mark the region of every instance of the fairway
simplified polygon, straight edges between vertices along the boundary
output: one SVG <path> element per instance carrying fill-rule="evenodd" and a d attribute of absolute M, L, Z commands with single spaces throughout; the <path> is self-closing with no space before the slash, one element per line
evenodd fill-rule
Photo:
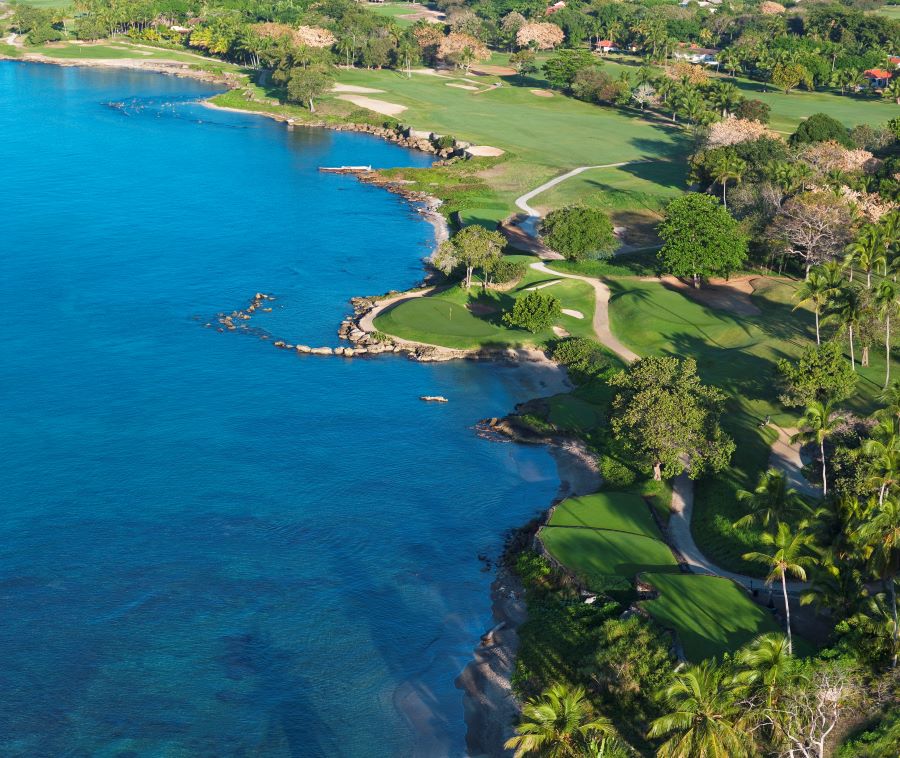
<path fill-rule="evenodd" d="M 569 526 L 592 527 L 623 531 L 661 540 L 661 535 L 644 500 L 636 494 L 617 492 L 599 492 L 594 494 L 570 498 L 557 505 L 549 524 L 553 526 Z"/>
<path fill-rule="evenodd" d="M 707 576 L 649 572 L 640 577 L 660 591 L 660 598 L 642 602 L 641 606 L 665 627 L 676 629 L 687 658 L 695 662 L 732 651 L 747 643 L 760 634 L 780 630 L 772 615 L 749 599 L 744 591 L 728 579 Z"/>

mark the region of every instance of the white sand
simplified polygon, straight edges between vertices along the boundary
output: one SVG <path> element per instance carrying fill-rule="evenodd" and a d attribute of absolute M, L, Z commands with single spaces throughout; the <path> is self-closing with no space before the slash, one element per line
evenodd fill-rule
<path fill-rule="evenodd" d="M 476 91 L 479 89 L 478 87 L 464 84 L 454 83 L 446 83 L 445 87 L 446 86 L 465 90 Z"/>
<path fill-rule="evenodd" d="M 362 95 L 354 95 L 346 94 L 344 95 L 338 95 L 337 99 L 348 101 L 360 107 L 365 108 L 384 115 L 395 116 L 402 114 L 408 107 L 401 105 L 367 97 Z"/>
<path fill-rule="evenodd" d="M 562 309 L 562 313 L 571 317 L 578 319 L 584 319 L 584 314 L 578 310 L 570 309 Z"/>
<path fill-rule="evenodd" d="M 465 152 L 472 156 L 481 157 L 494 157 L 503 155 L 505 151 L 495 147 L 482 145 L 480 146 L 471 146 L 465 149 Z"/>
<path fill-rule="evenodd" d="M 354 85 L 335 83 L 332 88 L 332 92 L 367 94 L 372 94 L 383 93 L 384 90 L 377 89 Z"/>

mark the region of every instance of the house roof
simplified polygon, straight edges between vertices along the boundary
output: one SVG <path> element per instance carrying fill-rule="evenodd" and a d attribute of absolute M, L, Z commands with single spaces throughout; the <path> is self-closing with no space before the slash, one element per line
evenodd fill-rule
<path fill-rule="evenodd" d="M 611 47 L 616 45 L 613 41 L 606 39 L 600 40 L 596 43 L 596 46 L 601 47 Z"/>
<path fill-rule="evenodd" d="M 879 79 L 890 79 L 892 76 L 891 72 L 881 69 L 874 69 L 869 69 L 864 72 L 864 75 L 870 78 Z"/>
<path fill-rule="evenodd" d="M 891 56 L 887 59 L 889 63 L 895 65 L 900 65 L 900 57 L 896 56 Z"/>

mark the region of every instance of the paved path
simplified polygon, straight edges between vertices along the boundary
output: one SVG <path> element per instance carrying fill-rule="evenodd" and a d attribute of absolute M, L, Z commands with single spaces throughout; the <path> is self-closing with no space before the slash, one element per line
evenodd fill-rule
<path fill-rule="evenodd" d="M 813 484 L 806 479 L 802 473 L 803 463 L 800 453 L 801 444 L 791 442 L 791 437 L 799 431 L 795 428 L 784 428 L 773 425 L 779 434 L 772 446 L 769 463 L 770 467 L 775 468 L 784 472 L 788 485 L 802 495 L 815 498 L 821 498 L 822 494 L 821 487 Z"/>
<path fill-rule="evenodd" d="M 639 356 L 620 342 L 611 332 L 609 324 L 609 312 L 608 305 L 611 293 L 607 285 L 600 279 L 555 271 L 547 267 L 544 262 L 531 263 L 531 268 L 549 275 L 583 281 L 591 285 L 595 292 L 595 308 L 593 320 L 593 327 L 599 341 L 628 363 L 637 360 Z"/>

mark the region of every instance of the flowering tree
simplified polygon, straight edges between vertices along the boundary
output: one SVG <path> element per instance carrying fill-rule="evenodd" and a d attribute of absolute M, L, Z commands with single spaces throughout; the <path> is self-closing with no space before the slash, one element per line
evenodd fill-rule
<path fill-rule="evenodd" d="M 761 138 L 780 139 L 779 135 L 771 131 L 763 124 L 758 121 L 733 117 L 729 117 L 710 126 L 706 142 L 706 148 L 718 148 L 757 140 Z"/>
<path fill-rule="evenodd" d="M 779 210 L 769 230 L 770 238 L 783 245 L 788 253 L 797 257 L 802 261 L 808 274 L 811 267 L 834 259 L 850 240 L 853 232 L 852 216 L 846 200 L 825 192 L 805 192 L 790 199 Z"/>
<path fill-rule="evenodd" d="M 488 60 L 491 54 L 487 47 L 478 39 L 467 34 L 451 33 L 442 39 L 438 46 L 437 53 L 438 58 L 452 63 L 468 72 L 469 67 L 476 61 Z"/>
<path fill-rule="evenodd" d="M 526 47 L 533 46 L 541 50 L 552 49 L 564 42 L 564 34 L 561 28 L 555 24 L 547 22 L 527 23 L 519 28 L 516 34 L 516 42 L 519 47 Z"/>

